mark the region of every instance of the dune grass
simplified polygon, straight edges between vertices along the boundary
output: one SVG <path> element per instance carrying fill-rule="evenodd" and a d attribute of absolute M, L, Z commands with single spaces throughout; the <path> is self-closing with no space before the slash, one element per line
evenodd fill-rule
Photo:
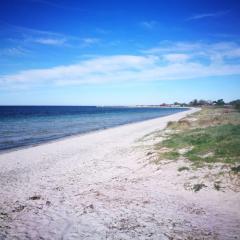
<path fill-rule="evenodd" d="M 170 122 L 166 128 L 173 130 L 172 131 L 165 140 L 155 145 L 155 149 L 159 152 L 159 159 L 170 159 L 168 160 L 176 159 L 183 157 L 197 164 L 202 163 L 213 163 L 217 162 L 230 163 L 240 163 L 240 113 L 231 109 L 219 108 L 206 108 L 201 111 L 185 118 L 177 122 Z M 186 151 L 180 151 L 183 149 L 190 149 Z"/>
<path fill-rule="evenodd" d="M 164 154 L 173 157 L 178 158 L 180 154 L 177 154 L 177 150 L 191 146 L 192 149 L 184 154 L 183 156 L 192 161 L 217 162 L 222 162 L 229 163 L 240 162 L 240 125 L 229 125 L 222 125 L 213 127 L 201 128 L 190 130 L 184 132 L 171 135 L 170 137 L 162 142 L 161 145 L 170 149 L 173 149 L 168 153 Z"/>

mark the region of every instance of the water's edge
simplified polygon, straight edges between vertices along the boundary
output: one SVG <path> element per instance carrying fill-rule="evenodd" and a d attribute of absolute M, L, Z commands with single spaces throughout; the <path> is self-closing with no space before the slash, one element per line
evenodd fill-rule
<path fill-rule="evenodd" d="M 187 107 L 180 108 L 180 107 L 178 108 L 182 111 L 170 113 L 162 116 L 152 117 L 147 119 L 137 120 L 130 121 L 126 123 L 120 123 L 114 126 L 104 127 L 84 132 L 74 133 L 73 134 L 69 133 L 68 135 L 58 137 L 54 137 L 51 139 L 42 139 L 35 143 L 27 144 L 15 147 L 11 147 L 4 149 L 0 149 L 0 154 L 9 153 L 15 151 L 17 151 L 34 147 L 39 146 L 45 144 L 61 141 L 62 140 L 80 136 L 89 134 L 106 130 L 120 127 L 121 126 L 131 125 L 137 123 L 149 121 L 160 118 L 172 115 L 177 114 L 181 112 L 189 111 L 192 108 L 185 108 Z"/>

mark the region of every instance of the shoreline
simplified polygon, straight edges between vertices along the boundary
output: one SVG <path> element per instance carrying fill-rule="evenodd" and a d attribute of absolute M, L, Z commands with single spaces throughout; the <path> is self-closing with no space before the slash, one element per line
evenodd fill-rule
<path fill-rule="evenodd" d="M 163 130 L 169 121 L 177 121 L 200 109 L 191 109 L 191 110 L 137 123 L 120 126 L 69 138 L 29 148 L 0 155 L 0 224 L 1 228 L 0 239 L 11 239 L 15 238 L 28 239 L 107 239 L 127 239 L 137 239 L 140 235 L 146 240 L 151 232 L 155 236 L 148 239 L 168 239 L 165 234 L 169 234 L 176 237 L 181 236 L 184 240 L 189 236 L 204 236 L 208 239 L 212 239 L 213 235 L 208 235 L 212 231 L 207 224 L 213 224 L 211 220 L 219 219 L 213 214 L 221 214 L 222 209 L 215 209 L 215 204 L 211 206 L 212 200 L 212 195 L 202 191 L 197 194 L 183 190 L 175 169 L 181 164 L 174 162 L 157 168 L 148 162 L 146 148 L 151 145 L 151 140 L 143 143 L 140 139 L 150 133 Z M 233 195 L 233 201 L 225 204 L 225 208 L 231 219 L 235 219 L 235 213 L 229 211 L 229 204 L 237 203 L 237 196 Z M 220 202 L 227 200 L 229 196 L 217 192 L 213 199 Z M 205 225 L 198 221 L 198 218 L 205 219 L 206 215 L 200 215 L 205 211 L 213 216 Z M 172 222 L 178 229 L 174 233 Z"/>
<path fill-rule="evenodd" d="M 95 130 L 87 131 L 89 132 L 78 133 L 70 135 L 52 139 L 48 140 L 44 140 L 41 142 L 35 144 L 31 144 L 17 147 L 6 149 L 0 150 L 0 156 L 3 154 L 22 150 L 40 146 L 46 144 L 56 142 L 70 138 L 72 138 L 82 136 L 93 133 L 95 133 L 103 131 L 110 129 L 118 128 L 119 127 L 126 126 L 139 123 L 145 122 L 153 120 L 158 119 L 176 114 L 178 113 L 174 113 L 172 114 L 166 115 L 164 116 L 151 118 L 146 120 L 141 120 L 134 122 L 125 123 L 115 126 L 104 128 Z M 181 111 L 184 112 L 189 111 L 194 109 L 198 109 L 199 108 L 187 107 L 173 107 L 175 108 L 186 109 L 186 111 Z M 168 107 L 159 107 L 162 108 L 170 108 Z M 102 106 L 98 106 L 96 107 L 100 107 Z M 177 112 L 180 113 L 182 112 Z M 127 105 L 126 107 L 128 107 Z"/>

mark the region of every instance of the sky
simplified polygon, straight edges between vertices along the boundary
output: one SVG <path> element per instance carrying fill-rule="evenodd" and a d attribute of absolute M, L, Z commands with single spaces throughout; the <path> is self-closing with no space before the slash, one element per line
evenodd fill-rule
<path fill-rule="evenodd" d="M 210 100 L 222 99 L 229 101 L 240 98 L 240 0 L 188 0 L 170 0 L 166 1 L 156 0 L 37 0 L 1 0 L 0 13 L 0 105 L 124 105 L 169 103 L 174 102 L 188 102 L 196 98 Z"/>

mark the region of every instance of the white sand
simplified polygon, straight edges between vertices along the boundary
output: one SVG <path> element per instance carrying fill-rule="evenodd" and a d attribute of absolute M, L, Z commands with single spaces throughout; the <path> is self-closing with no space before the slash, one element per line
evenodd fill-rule
<path fill-rule="evenodd" d="M 191 110 L 160 118 L 127 125 L 69 138 L 25 149 L 2 154 L 0 156 L 0 239 L 159 239 L 239 239 L 240 231 L 239 194 L 232 192 L 227 193 L 203 190 L 197 193 L 185 190 L 183 186 L 184 173 L 179 176 L 177 169 L 180 163 L 173 162 L 157 168 L 146 160 L 146 149 L 137 140 L 145 135 L 154 131 L 163 129 L 168 121 L 177 120 L 198 109 Z M 34 195 L 37 199 L 30 199 Z"/>

